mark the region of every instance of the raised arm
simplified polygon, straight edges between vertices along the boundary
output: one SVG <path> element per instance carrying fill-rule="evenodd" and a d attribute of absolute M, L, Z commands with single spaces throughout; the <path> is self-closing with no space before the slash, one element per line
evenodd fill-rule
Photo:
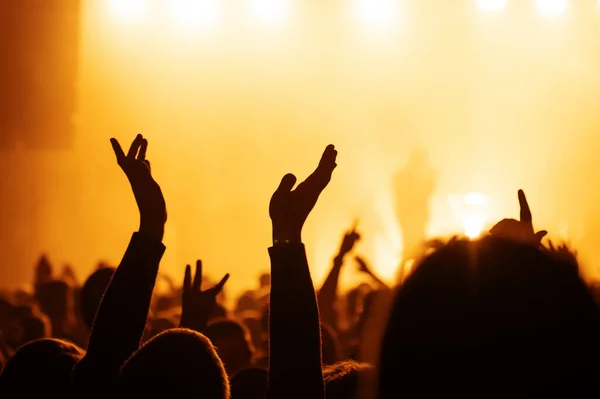
<path fill-rule="evenodd" d="M 314 172 L 295 189 L 296 177 L 291 174 L 285 175 L 271 199 L 269 210 L 273 229 L 273 245 L 269 250 L 271 261 L 270 332 L 270 360 L 267 399 L 315 399 L 324 398 L 324 385 L 322 372 L 320 323 L 317 302 L 304 247 L 301 238 L 302 228 L 307 217 L 313 208 L 320 194 L 329 182 L 336 163 L 337 150 L 330 144 L 325 150 L 318 166 Z"/>
<path fill-rule="evenodd" d="M 334 328 L 338 329 L 338 323 L 337 312 L 335 306 L 337 298 L 337 293 L 339 278 L 344 261 L 344 257 L 352 250 L 356 242 L 360 239 L 360 235 L 356 230 L 356 225 L 351 230 L 345 233 L 340 246 L 338 253 L 334 258 L 332 267 L 326 279 L 318 293 L 317 297 L 321 320 Z"/>
<path fill-rule="evenodd" d="M 140 227 L 138 232 L 134 233 L 120 264 L 115 272 L 99 306 L 93 326 L 86 356 L 75 366 L 73 378 L 80 393 L 92 395 L 110 391 L 118 376 L 120 367 L 139 347 L 145 328 L 151 298 L 160 261 L 165 249 L 162 241 L 166 219 L 166 205 L 160 188 L 151 175 L 149 162 L 145 159 L 148 142 L 139 134 L 133 142 L 126 156 L 116 139 L 110 139 L 119 165 L 125 173 L 131 185 L 140 213 Z"/>

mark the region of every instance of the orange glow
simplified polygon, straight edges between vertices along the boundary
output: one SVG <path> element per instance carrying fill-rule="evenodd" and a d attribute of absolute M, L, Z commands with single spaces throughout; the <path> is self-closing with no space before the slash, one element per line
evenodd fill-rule
<path fill-rule="evenodd" d="M 32 197 L 25 186 L 5 189 L 25 205 L 16 237 L 32 237 L 27 260 L 13 269 L 20 282 L 30 279 L 28 265 L 44 250 L 57 262 L 71 262 L 84 277 L 100 258 L 117 264 L 139 219 L 129 183 L 116 164 L 108 140 L 112 135 L 127 143 L 139 132 L 148 137 L 153 173 L 165 193 L 169 215 L 165 240 L 168 248 L 160 271 L 180 282 L 185 264 L 203 259 L 209 277 L 232 273 L 227 286 L 233 294 L 254 285 L 259 272 L 268 270 L 271 239 L 268 200 L 284 174 L 293 171 L 300 181 L 309 175 L 327 143 L 335 144 L 339 153 L 334 177 L 307 221 L 303 235 L 316 287 L 321 283 L 339 246 L 341 235 L 357 217 L 362 238 L 357 249 L 383 278 L 393 280 L 403 251 L 392 181 L 414 147 L 426 148 L 437 176 L 426 233 L 431 237 L 460 233 L 475 237 L 499 219 L 519 216 L 516 189 L 526 190 L 536 228 L 569 237 L 580 252 L 593 254 L 598 245 L 584 235 L 594 236 L 600 192 L 591 182 L 600 181 L 597 105 L 600 101 L 600 26 L 595 18 L 550 18 L 541 24 L 539 11 L 510 6 L 495 19 L 479 8 L 485 1 L 467 1 L 464 8 L 451 1 L 425 2 L 417 0 L 355 0 L 325 7 L 324 3 L 293 0 L 195 1 L 109 0 L 83 2 L 77 140 L 71 151 L 2 155 L 8 171 L 24 170 L 39 189 Z M 387 26 L 385 41 L 361 40 L 379 26 Z M 578 3 L 553 2 L 549 10 L 575 9 Z M 272 26 L 285 26 L 274 34 L 262 34 L 257 27 Z M 210 34 L 200 35 L 178 27 L 205 27 Z M 355 280 L 357 272 L 350 266 L 343 280 L 348 284 Z M 144 23 L 114 25 L 119 20 Z"/>

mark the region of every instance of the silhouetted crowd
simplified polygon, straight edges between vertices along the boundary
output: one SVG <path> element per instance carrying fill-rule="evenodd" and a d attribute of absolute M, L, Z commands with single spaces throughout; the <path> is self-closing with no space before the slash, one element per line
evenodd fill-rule
<path fill-rule="evenodd" d="M 141 220 L 118 267 L 102 264 L 81 284 L 69 267 L 58 273 L 44 256 L 36 264 L 33 289 L 5 292 L 0 300 L 0 398 L 121 398 L 308 399 L 547 397 L 600 397 L 600 310 L 589 287 L 580 276 L 576 254 L 564 245 L 555 245 L 544 239 L 546 232 L 534 230 L 531 213 L 524 192 L 519 190 L 520 218 L 502 220 L 477 240 L 461 237 L 423 242 L 412 258 L 404 260 L 404 273 L 393 288 L 381 280 L 366 260 L 352 252 L 361 235 L 354 227 L 344 234 L 324 284 L 315 291 L 302 239 L 302 227 L 336 169 L 337 150 L 329 144 L 312 174 L 298 185 L 294 174 L 285 174 L 267 206 L 272 223 L 273 244 L 268 250 L 271 262 L 270 274 L 260 275 L 256 289 L 243 293 L 231 308 L 224 306 L 224 287 L 230 275 L 222 271 L 223 278 L 216 284 L 204 277 L 202 261 L 186 268 L 182 286 L 172 282 L 167 293 L 154 292 L 164 247 L 162 243 L 167 216 L 167 205 L 146 158 L 148 141 L 138 134 L 126 154 L 117 140 L 111 139 L 117 162 L 130 182 Z M 341 270 L 351 265 L 368 280 L 341 296 L 338 287 Z"/>

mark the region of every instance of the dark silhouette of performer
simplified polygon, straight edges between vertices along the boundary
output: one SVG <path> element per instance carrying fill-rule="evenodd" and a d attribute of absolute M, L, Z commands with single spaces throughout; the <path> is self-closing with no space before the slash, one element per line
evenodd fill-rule
<path fill-rule="evenodd" d="M 413 258 L 418 252 L 426 238 L 426 230 L 430 215 L 430 206 L 429 201 L 433 192 L 436 178 L 435 173 L 430 164 L 427 152 L 421 148 L 416 148 L 411 153 L 408 160 L 396 176 L 395 183 L 395 189 L 397 208 L 397 215 L 403 236 L 403 261 Z"/>

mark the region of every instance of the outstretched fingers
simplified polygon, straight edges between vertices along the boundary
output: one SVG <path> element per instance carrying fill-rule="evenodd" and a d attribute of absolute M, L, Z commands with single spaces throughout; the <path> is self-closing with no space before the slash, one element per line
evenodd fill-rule
<path fill-rule="evenodd" d="M 131 159 L 135 159 L 143 141 L 143 138 L 141 134 L 138 134 L 133 141 L 131 145 L 127 154 L 127 158 Z"/>
<path fill-rule="evenodd" d="M 191 269 L 190 265 L 186 265 L 183 288 L 184 292 L 185 292 L 191 288 L 192 280 L 191 273 Z"/>
<path fill-rule="evenodd" d="M 136 159 L 143 162 L 146 160 L 146 155 L 148 144 L 148 143 L 147 139 L 142 139 L 138 154 Z"/>
<path fill-rule="evenodd" d="M 202 261 L 197 259 L 196 264 L 196 271 L 192 288 L 196 291 L 200 290 L 201 286 L 202 278 Z"/>
<path fill-rule="evenodd" d="M 230 276 L 230 275 L 228 272 L 215 287 L 216 291 L 217 294 L 222 291 L 223 288 L 225 284 L 228 280 Z"/>
<path fill-rule="evenodd" d="M 117 160 L 117 164 L 121 165 L 125 159 L 125 155 L 123 150 L 119 142 L 115 138 L 111 138 L 110 141 L 111 144 Z"/>
<path fill-rule="evenodd" d="M 526 198 L 524 191 L 520 189 L 518 192 L 518 196 L 520 207 L 520 221 L 525 224 L 533 228 L 532 221 L 532 216 L 531 211 Z"/>

